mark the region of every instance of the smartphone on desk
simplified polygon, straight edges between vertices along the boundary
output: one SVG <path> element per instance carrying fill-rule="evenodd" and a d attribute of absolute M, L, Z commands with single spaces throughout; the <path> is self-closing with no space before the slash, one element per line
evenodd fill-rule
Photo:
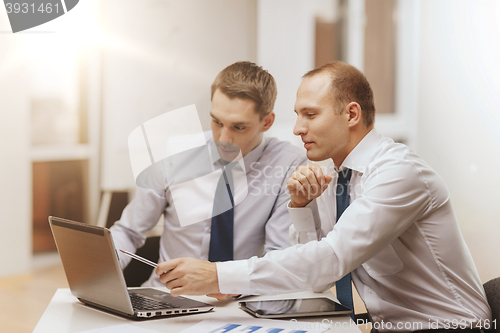
<path fill-rule="evenodd" d="M 239 302 L 239 307 L 243 310 L 258 318 L 285 318 L 298 317 L 321 316 L 341 315 L 353 313 L 352 310 L 326 297 L 322 297 L 320 298 L 288 299 L 278 300 L 250 301 Z"/>

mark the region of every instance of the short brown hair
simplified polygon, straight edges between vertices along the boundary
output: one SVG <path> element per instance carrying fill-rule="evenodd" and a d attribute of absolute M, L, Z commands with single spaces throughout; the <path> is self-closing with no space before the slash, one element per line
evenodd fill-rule
<path fill-rule="evenodd" d="M 242 61 L 233 64 L 227 67 L 218 74 L 211 87 L 211 100 L 217 88 L 228 97 L 252 100 L 255 104 L 255 111 L 259 114 L 262 119 L 273 110 L 277 94 L 277 90 L 275 81 L 272 75 L 261 67 L 252 62 Z"/>
<path fill-rule="evenodd" d="M 358 69 L 346 63 L 339 61 L 334 61 L 312 70 L 306 73 L 303 78 L 311 77 L 324 72 L 330 73 L 332 80 L 330 84 L 333 99 L 336 104 L 337 111 L 341 113 L 341 108 L 351 102 L 357 102 L 361 108 L 364 121 L 366 126 L 370 126 L 374 123 L 375 111 L 373 92 L 367 79 Z"/>

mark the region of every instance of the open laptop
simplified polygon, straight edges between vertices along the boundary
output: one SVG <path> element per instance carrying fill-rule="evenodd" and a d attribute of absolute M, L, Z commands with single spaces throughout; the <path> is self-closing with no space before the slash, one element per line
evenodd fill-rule
<path fill-rule="evenodd" d="M 128 289 L 119 264 L 119 258 L 114 246 L 111 233 L 108 229 L 54 217 L 49 217 L 49 222 L 72 294 L 85 304 L 132 319 L 141 319 L 199 313 L 211 311 L 215 306 L 183 297 L 173 297 L 169 293 L 151 288 Z"/>

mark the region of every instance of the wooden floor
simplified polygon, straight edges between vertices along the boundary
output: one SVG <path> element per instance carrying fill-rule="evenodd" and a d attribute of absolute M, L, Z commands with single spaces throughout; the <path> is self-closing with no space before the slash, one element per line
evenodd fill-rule
<path fill-rule="evenodd" d="M 68 287 L 64 271 L 60 263 L 51 263 L 34 269 L 32 273 L 26 275 L 5 279 L 0 279 L 0 315 L 1 331 L 7 333 L 24 333 L 32 332 L 53 296 L 57 288 L 66 288 Z"/>

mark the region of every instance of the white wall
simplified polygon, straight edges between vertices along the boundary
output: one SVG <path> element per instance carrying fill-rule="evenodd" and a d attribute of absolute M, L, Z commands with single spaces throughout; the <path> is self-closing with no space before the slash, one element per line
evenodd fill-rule
<path fill-rule="evenodd" d="M 155 1 L 151 0 L 102 0 L 105 43 L 103 66 L 103 151 L 102 188 L 115 188 L 134 187 L 134 181 L 130 165 L 127 143 L 129 133 L 143 122 L 168 111 L 192 104 L 196 104 L 204 129 L 209 129 L 210 87 L 217 74 L 224 68 L 234 62 L 244 60 L 255 61 L 255 21 L 256 1 L 212 0 Z"/>
<path fill-rule="evenodd" d="M 483 281 L 500 275 L 499 245 L 500 227 L 500 197 L 498 193 L 500 186 L 500 3 L 494 0 L 482 1 L 426 0 L 421 2 L 421 38 L 418 120 L 418 152 L 441 176 L 448 186 L 462 231 L 471 251 Z"/>
<path fill-rule="evenodd" d="M 258 0 L 257 11 L 257 62 L 272 74 L 276 81 L 278 92 L 274 110 L 276 115 L 275 123 L 268 133 L 281 139 L 291 141 L 302 148 L 301 138 L 293 135 L 292 130 L 296 120 L 294 109 L 297 88 L 302 80 L 301 77 L 308 71 L 314 68 L 315 15 L 319 15 L 331 18 L 335 15 L 334 0 L 316 0 L 312 1 L 296 0 Z"/>
<path fill-rule="evenodd" d="M 18 55 L 21 43 L 20 37 L 10 34 L 0 35 L 0 150 L 0 267 L 0 277 L 9 276 L 28 272 L 31 261 L 31 172 L 29 154 L 29 138 L 28 134 L 29 122 L 28 113 L 29 109 L 27 92 L 25 88 L 27 82 L 23 67 Z M 0 10 L 0 31 L 10 31 L 10 25 L 5 11 Z"/>

